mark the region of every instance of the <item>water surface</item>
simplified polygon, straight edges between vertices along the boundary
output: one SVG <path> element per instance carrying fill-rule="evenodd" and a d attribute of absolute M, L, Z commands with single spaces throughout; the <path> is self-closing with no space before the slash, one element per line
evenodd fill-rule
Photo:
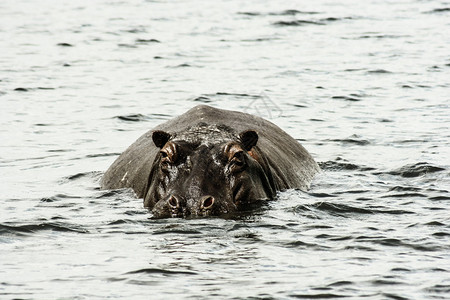
<path fill-rule="evenodd" d="M 5 0 L 0 3 L 0 170 L 2 177 L 0 207 L 0 299 L 188 298 L 195 299 L 320 299 L 324 298 L 375 299 L 447 299 L 450 294 L 450 149 L 450 35 L 450 1 L 315 1 L 311 2 L 273 1 L 267 4 L 260 1 L 17 1 Z M 118 155 L 144 132 L 162 122 L 180 114 L 199 103 L 265 116 L 291 134 L 311 152 L 322 168 L 309 192 L 286 191 L 253 213 L 231 218 L 179 219 L 155 220 L 130 190 L 99 191 L 99 178 Z"/>

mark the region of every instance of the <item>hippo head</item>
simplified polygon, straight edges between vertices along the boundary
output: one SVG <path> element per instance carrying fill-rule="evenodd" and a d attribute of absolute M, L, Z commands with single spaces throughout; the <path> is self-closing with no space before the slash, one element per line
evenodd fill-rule
<path fill-rule="evenodd" d="M 153 209 L 153 214 L 157 217 L 175 217 L 219 215 L 237 211 L 256 200 L 274 197 L 274 190 L 270 183 L 265 171 L 264 163 L 258 162 L 259 155 L 256 145 L 258 141 L 258 134 L 252 130 L 247 130 L 235 135 L 231 134 L 229 129 L 204 127 L 200 126 L 181 135 L 170 134 L 163 131 L 154 131 L 152 137 L 154 143 L 160 150 L 154 161 L 150 175 L 144 202 L 145 206 Z"/>

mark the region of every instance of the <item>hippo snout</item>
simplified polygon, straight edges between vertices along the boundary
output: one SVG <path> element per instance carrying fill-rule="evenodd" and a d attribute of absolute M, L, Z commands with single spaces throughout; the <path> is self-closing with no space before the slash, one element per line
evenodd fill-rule
<path fill-rule="evenodd" d="M 213 208 L 214 207 L 215 199 L 213 196 L 209 195 L 205 196 L 203 196 L 200 201 L 200 211 L 201 215 L 210 215 Z"/>
<path fill-rule="evenodd" d="M 201 204 L 201 209 L 204 210 L 211 209 L 214 204 L 214 202 L 215 200 L 213 196 L 207 195 L 209 196 L 206 196 L 202 197 Z"/>
<path fill-rule="evenodd" d="M 202 215 L 204 216 L 211 215 L 216 201 L 212 195 L 207 195 L 203 196 L 198 199 L 190 199 L 190 201 L 187 201 L 182 197 L 175 195 L 171 195 L 167 198 L 166 203 L 170 213 L 171 217 L 185 217 L 193 213 L 196 215 Z"/>

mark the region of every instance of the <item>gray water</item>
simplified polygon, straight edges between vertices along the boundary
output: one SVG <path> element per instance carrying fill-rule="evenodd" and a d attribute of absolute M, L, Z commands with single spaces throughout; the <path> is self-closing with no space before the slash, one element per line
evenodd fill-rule
<path fill-rule="evenodd" d="M 363 299 L 450 299 L 450 1 L 392 1 L 203 1 L 197 0 L 175 1 L 49 1 L 1 0 L 0 7 L 0 299 L 213 299 L 313 299 L 334 298 Z M 303 144 L 320 164 L 322 171 L 315 179 L 309 192 L 289 190 L 251 213 L 230 218 L 177 219 L 154 219 L 130 190 L 103 191 L 98 188 L 101 175 L 126 147 L 148 130 L 198 104 L 206 104 L 260 115 L 279 125 Z"/>

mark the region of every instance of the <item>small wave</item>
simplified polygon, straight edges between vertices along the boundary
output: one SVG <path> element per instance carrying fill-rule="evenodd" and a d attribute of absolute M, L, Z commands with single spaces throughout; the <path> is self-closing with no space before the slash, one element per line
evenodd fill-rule
<path fill-rule="evenodd" d="M 370 282 L 374 285 L 395 285 L 404 284 L 404 282 L 396 281 L 392 280 L 380 279 L 376 279 Z"/>
<path fill-rule="evenodd" d="M 395 268 L 391 269 L 392 272 L 400 272 L 404 273 L 411 272 L 411 269 L 400 267 Z"/>
<path fill-rule="evenodd" d="M 314 208 L 323 211 L 335 213 L 350 213 L 367 214 L 371 214 L 374 212 L 373 211 L 366 209 L 347 205 L 325 202 L 320 202 L 313 205 Z"/>
<path fill-rule="evenodd" d="M 334 226 L 326 225 L 320 224 L 322 225 L 316 224 L 318 225 L 309 225 L 304 228 L 307 228 L 308 230 L 311 229 L 332 229 L 333 227 Z"/>
<path fill-rule="evenodd" d="M 89 178 L 95 178 L 99 176 L 103 172 L 95 171 L 91 171 L 89 172 L 85 172 L 79 173 L 69 176 L 65 177 L 66 180 L 76 180 L 88 177 Z M 99 154 L 87 156 L 88 157 L 95 157 L 112 156 L 119 155 L 116 153 L 113 154 L 109 153 L 105 153 L 103 154 Z"/>
<path fill-rule="evenodd" d="M 395 193 L 397 194 L 385 195 L 380 198 L 401 198 L 418 197 L 427 197 L 426 195 L 419 193 Z"/>
<path fill-rule="evenodd" d="M 317 203 L 305 205 L 300 205 L 295 207 L 293 211 L 298 212 L 316 210 L 334 214 L 340 216 L 344 216 L 348 214 L 390 214 L 395 215 L 414 214 L 413 212 L 402 210 L 388 209 L 383 207 L 379 207 L 369 206 L 364 208 L 360 207 L 352 206 L 344 204 L 334 203 L 322 201 Z"/>
<path fill-rule="evenodd" d="M 256 12 L 238 12 L 237 14 L 241 15 L 252 16 L 258 16 L 262 15 L 262 13 Z"/>
<path fill-rule="evenodd" d="M 140 114 L 129 114 L 131 115 L 118 116 L 114 117 L 122 121 L 134 122 L 138 122 L 145 121 L 149 119 L 147 116 Z"/>
<path fill-rule="evenodd" d="M 282 27 L 295 26 L 314 25 L 326 25 L 325 23 L 316 21 L 302 20 L 295 20 L 293 21 L 280 21 L 273 23 L 273 25 Z"/>
<path fill-rule="evenodd" d="M 390 123 L 395 122 L 393 120 L 384 118 L 379 118 L 381 119 L 376 120 L 382 123 Z"/>
<path fill-rule="evenodd" d="M 316 193 L 312 192 L 310 193 L 309 194 L 309 195 L 315 197 L 319 198 L 323 198 L 336 197 L 336 196 L 331 194 L 325 193 Z"/>
<path fill-rule="evenodd" d="M 316 244 L 308 243 L 301 241 L 293 241 L 285 244 L 285 247 L 290 248 L 300 248 L 304 249 L 311 248 L 315 248 L 319 245 Z"/>
<path fill-rule="evenodd" d="M 319 165 L 322 170 L 335 171 L 340 171 L 344 170 L 348 171 L 352 170 L 369 171 L 375 170 L 375 168 L 373 168 L 365 166 L 360 166 L 352 163 L 337 161 L 328 161 L 324 162 L 320 162 L 318 163 Z"/>
<path fill-rule="evenodd" d="M 400 296 L 396 294 L 390 293 L 380 293 L 381 296 L 383 296 L 383 298 L 387 298 L 397 300 L 409 300 L 409 298 L 407 298 Z"/>
<path fill-rule="evenodd" d="M 133 44 L 120 43 L 119 42 L 118 47 L 125 48 L 131 48 L 129 49 L 133 48 L 137 48 L 137 46 Z"/>
<path fill-rule="evenodd" d="M 446 232 L 436 232 L 432 234 L 433 236 L 440 237 L 449 237 L 450 235 L 450 233 Z"/>
<path fill-rule="evenodd" d="M 376 70 L 370 70 L 366 72 L 369 74 L 390 74 L 393 72 L 383 69 L 374 69 Z"/>
<path fill-rule="evenodd" d="M 57 46 L 64 47 L 73 47 L 74 45 L 69 43 L 63 42 L 59 43 L 58 42 Z"/>
<path fill-rule="evenodd" d="M 133 33 L 145 33 L 147 31 L 145 27 L 143 26 L 138 26 L 138 27 L 122 30 L 121 30 L 122 32 Z"/>
<path fill-rule="evenodd" d="M 9 235 L 13 234 L 18 235 L 24 235 L 24 233 L 33 233 L 33 231 L 29 228 L 30 227 L 25 225 L 19 226 L 12 226 L 0 224 L 0 236 L 5 235 Z"/>
<path fill-rule="evenodd" d="M 104 190 L 100 191 L 98 196 L 94 197 L 97 199 L 106 198 L 118 195 L 134 195 L 134 193 L 131 188 L 123 188 L 119 189 L 109 190 Z"/>
<path fill-rule="evenodd" d="M 291 16 L 299 14 L 319 14 L 318 12 L 310 11 L 302 11 L 294 9 L 289 9 L 279 12 L 269 13 L 269 15 L 286 16 Z"/>
<path fill-rule="evenodd" d="M 376 279 L 371 281 L 371 283 L 374 285 L 394 285 L 405 284 L 404 282 L 395 280 L 387 279 Z"/>
<path fill-rule="evenodd" d="M 390 39 L 404 37 L 406 36 L 398 35 L 380 34 L 367 34 L 365 35 L 359 36 L 359 39 Z"/>
<path fill-rule="evenodd" d="M 158 230 L 152 233 L 155 235 L 172 234 L 191 235 L 195 235 L 202 234 L 201 232 L 197 230 L 185 229 L 167 229 L 163 230 Z"/>
<path fill-rule="evenodd" d="M 191 101 L 205 103 L 210 103 L 213 101 L 208 97 L 204 96 L 201 96 L 197 97 Z"/>
<path fill-rule="evenodd" d="M 349 101 L 358 102 L 356 101 L 360 101 L 362 100 L 354 96 L 332 96 L 332 99 L 342 100 Z"/>
<path fill-rule="evenodd" d="M 333 235 L 325 234 L 318 234 L 320 235 L 316 235 L 315 238 L 322 239 L 326 239 L 332 241 L 340 241 L 349 240 L 353 239 L 353 237 L 348 235 L 344 236 Z"/>
<path fill-rule="evenodd" d="M 344 69 L 344 72 L 356 72 L 363 71 L 366 69 L 364 68 L 347 68 L 349 69 Z"/>
<path fill-rule="evenodd" d="M 214 95 L 221 96 L 233 96 L 242 97 L 257 98 L 261 98 L 261 95 L 255 95 L 244 93 L 234 93 L 222 92 L 218 92 Z"/>
<path fill-rule="evenodd" d="M 426 162 L 418 162 L 420 163 L 410 164 L 406 165 L 400 168 L 399 168 L 386 173 L 392 175 L 395 175 L 408 178 L 421 176 L 426 174 L 438 172 L 446 170 L 444 168 L 435 166 L 430 164 Z M 383 173 L 374 173 L 378 175 Z"/>
<path fill-rule="evenodd" d="M 420 191 L 421 189 L 422 188 L 407 186 L 396 186 L 388 189 L 390 190 L 388 191 Z"/>
<path fill-rule="evenodd" d="M 351 281 L 339 281 L 326 285 L 329 287 L 337 287 L 350 285 L 355 284 Z"/>
<path fill-rule="evenodd" d="M 167 270 L 156 268 L 143 268 L 145 269 L 140 269 L 133 271 L 132 271 L 125 273 L 125 275 L 130 274 L 158 274 L 167 276 L 168 275 L 197 275 L 197 273 L 196 272 L 188 271 L 179 271 Z"/>
<path fill-rule="evenodd" d="M 40 199 L 40 202 L 54 202 L 59 201 L 63 199 L 78 199 L 82 198 L 78 196 L 73 196 L 65 194 L 56 194 L 56 195 L 49 197 L 44 197 Z"/>
<path fill-rule="evenodd" d="M 445 196 L 441 195 L 443 196 L 434 196 L 427 198 L 430 200 L 439 200 L 437 201 L 444 200 L 450 200 L 450 196 Z"/>
<path fill-rule="evenodd" d="M 243 39 L 240 41 L 245 42 L 261 42 L 277 40 L 279 39 L 275 37 L 263 37 L 261 38 L 247 39 Z"/>
<path fill-rule="evenodd" d="M 15 88 L 14 91 L 23 92 L 27 92 L 30 90 L 28 88 L 18 87 L 19 88 Z"/>
<path fill-rule="evenodd" d="M 14 234 L 23 235 L 25 232 L 30 234 L 41 231 L 54 231 L 69 232 L 84 233 L 88 233 L 89 231 L 77 225 L 69 224 L 48 222 L 48 223 L 33 224 L 19 225 L 15 226 L 0 224 L 0 235 L 7 235 Z"/>
<path fill-rule="evenodd" d="M 434 9 L 430 11 L 424 12 L 427 13 L 441 13 L 450 12 L 450 7 L 443 7 L 445 8 L 440 8 Z"/>
<path fill-rule="evenodd" d="M 384 246 L 395 247 L 402 247 L 411 248 L 415 250 L 430 252 L 439 251 L 441 250 L 439 246 L 435 244 L 425 243 L 419 244 L 407 242 L 396 238 L 388 238 L 379 236 L 377 237 L 360 236 L 355 238 L 356 241 L 363 242 L 369 242 L 373 244 L 376 244 Z"/>
<path fill-rule="evenodd" d="M 90 154 L 85 156 L 86 158 L 90 158 L 105 157 L 114 156 L 118 156 L 122 153 L 113 152 L 115 153 L 106 153 Z M 90 172 L 88 173 L 97 175 L 101 172 L 95 171 L 94 172 Z"/>
<path fill-rule="evenodd" d="M 55 202 L 61 200 L 57 198 L 59 197 L 53 196 L 49 197 L 45 197 L 40 199 L 40 202 L 46 202 L 50 203 Z"/>
<path fill-rule="evenodd" d="M 267 16 L 265 15 L 274 16 L 293 16 L 301 14 L 305 15 L 318 14 L 319 14 L 319 12 L 309 11 L 302 11 L 294 9 L 289 9 L 281 11 L 265 13 L 248 11 L 246 12 L 238 12 L 237 14 L 241 15 L 250 16 Z"/>
<path fill-rule="evenodd" d="M 166 120 L 171 118 L 172 116 L 167 114 L 159 113 L 152 113 L 148 115 L 148 118 L 154 120 Z"/>
<path fill-rule="evenodd" d="M 370 211 L 374 213 L 375 214 L 379 213 L 380 214 L 385 214 L 400 215 L 411 214 L 415 214 L 414 212 L 405 210 L 392 209 L 388 209 L 386 208 L 380 209 L 373 207 L 369 207 Z"/>
<path fill-rule="evenodd" d="M 318 294 L 294 294 L 288 295 L 291 297 L 301 299 L 329 299 L 340 298 L 349 297 L 349 295 L 343 295 L 328 293 L 320 293 Z"/>
<path fill-rule="evenodd" d="M 325 18 L 321 19 L 321 21 L 326 22 L 333 22 L 345 20 L 351 20 L 355 18 L 352 17 L 327 17 L 329 18 Z"/>
<path fill-rule="evenodd" d="M 406 140 L 401 140 L 395 141 L 395 143 L 404 144 L 410 144 L 425 143 L 429 142 L 429 140 L 419 139 L 404 139 Z"/>
<path fill-rule="evenodd" d="M 336 215 L 343 216 L 343 214 L 353 213 L 366 214 L 371 214 L 372 212 L 366 209 L 359 208 L 341 204 L 335 204 L 327 202 L 321 202 L 310 205 L 300 205 L 295 207 L 293 211 L 298 212 L 316 210 L 323 211 L 329 213 L 335 214 Z"/>
<path fill-rule="evenodd" d="M 327 141 L 335 142 L 339 142 L 343 144 L 351 144 L 361 146 L 365 146 L 370 144 L 371 143 L 367 140 L 362 139 L 358 136 L 356 135 L 351 136 L 351 137 L 343 139 L 332 139 Z"/>
<path fill-rule="evenodd" d="M 273 23 L 273 25 L 278 26 L 294 26 L 315 25 L 327 25 L 328 23 L 341 21 L 345 20 L 349 20 L 354 19 L 351 17 L 326 17 L 328 18 L 324 18 L 313 20 L 296 20 L 284 21 L 280 21 Z"/>
<path fill-rule="evenodd" d="M 162 43 L 159 40 L 155 39 L 136 39 L 135 42 L 137 44 L 142 44 L 157 43 Z"/>
<path fill-rule="evenodd" d="M 50 149 L 45 152 L 55 153 L 59 153 L 70 152 L 75 151 L 71 149 Z M 36 124 L 36 126 L 52 126 L 49 124 Z"/>
<path fill-rule="evenodd" d="M 447 226 L 446 224 L 436 221 L 432 221 L 427 223 L 423 224 L 425 225 L 430 226 Z"/>
<path fill-rule="evenodd" d="M 121 219 L 113 221 L 112 221 L 107 224 L 108 225 L 117 225 L 130 224 L 134 224 L 139 223 L 139 221 L 127 219 Z"/>
<path fill-rule="evenodd" d="M 175 68 L 185 68 L 192 67 L 192 65 L 188 63 L 184 63 L 180 64 L 172 67 Z"/>
<path fill-rule="evenodd" d="M 432 292 L 441 294 L 445 295 L 445 294 L 449 295 L 450 293 L 450 284 L 438 284 L 431 287 L 425 289 L 429 292 Z M 436 297 L 436 299 L 440 299 L 438 298 Z M 445 298 L 440 298 L 443 299 Z"/>

